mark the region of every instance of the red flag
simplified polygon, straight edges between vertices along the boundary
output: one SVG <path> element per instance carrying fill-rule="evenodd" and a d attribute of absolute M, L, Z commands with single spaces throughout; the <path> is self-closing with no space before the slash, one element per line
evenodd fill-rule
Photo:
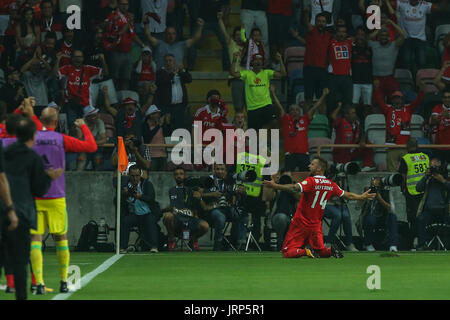
<path fill-rule="evenodd" d="M 129 162 L 123 139 L 123 137 L 118 137 L 118 170 L 122 173 L 127 169 L 128 165 Z"/>

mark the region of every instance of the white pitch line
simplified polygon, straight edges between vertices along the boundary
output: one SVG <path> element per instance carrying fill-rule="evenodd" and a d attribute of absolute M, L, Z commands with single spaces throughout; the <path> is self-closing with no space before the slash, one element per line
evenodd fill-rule
<path fill-rule="evenodd" d="M 122 254 L 118 254 L 120 255 L 114 255 L 104 262 L 94 270 L 82 277 L 80 281 L 81 281 L 81 288 L 85 287 L 87 284 L 97 276 L 105 271 L 121 258 L 125 255 Z M 76 292 L 75 290 L 74 292 L 72 292 L 61 294 L 56 295 L 52 300 L 67 300 L 72 294 Z"/>

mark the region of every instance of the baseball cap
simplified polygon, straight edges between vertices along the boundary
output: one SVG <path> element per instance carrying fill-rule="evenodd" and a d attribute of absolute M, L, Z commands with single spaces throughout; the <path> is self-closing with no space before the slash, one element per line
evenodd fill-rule
<path fill-rule="evenodd" d="M 146 52 L 150 52 L 148 53 L 152 54 L 152 50 L 147 46 L 145 46 L 144 48 L 143 46 L 142 53 Z"/>
<path fill-rule="evenodd" d="M 138 102 L 133 99 L 129 97 L 128 97 L 122 101 L 122 104 L 138 104 L 136 103 Z"/>
<path fill-rule="evenodd" d="M 99 109 L 95 108 L 92 106 L 88 106 L 83 109 L 83 117 L 86 118 L 88 116 L 95 114 L 99 112 Z"/>
<path fill-rule="evenodd" d="M 161 112 L 157 107 L 156 105 L 151 105 L 148 109 L 145 114 L 145 118 L 146 117 L 154 113 Z"/>
<path fill-rule="evenodd" d="M 392 95 L 392 97 L 396 96 L 403 97 L 403 96 L 402 92 L 398 91 L 395 91 Z"/>
<path fill-rule="evenodd" d="M 59 110 L 61 108 L 53 101 L 49 103 L 47 107 L 52 108 Z"/>

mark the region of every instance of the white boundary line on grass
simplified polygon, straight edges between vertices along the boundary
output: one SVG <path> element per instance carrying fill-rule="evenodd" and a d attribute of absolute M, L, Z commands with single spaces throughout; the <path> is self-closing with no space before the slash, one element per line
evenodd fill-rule
<path fill-rule="evenodd" d="M 97 276 L 105 271 L 121 258 L 125 255 L 121 254 L 118 254 L 120 255 L 115 255 L 111 257 L 105 261 L 99 266 L 95 269 L 81 278 L 81 288 L 85 287 L 87 284 Z M 75 290 L 74 292 L 72 292 L 61 294 L 56 295 L 52 300 L 67 300 L 72 294 L 76 292 Z"/>

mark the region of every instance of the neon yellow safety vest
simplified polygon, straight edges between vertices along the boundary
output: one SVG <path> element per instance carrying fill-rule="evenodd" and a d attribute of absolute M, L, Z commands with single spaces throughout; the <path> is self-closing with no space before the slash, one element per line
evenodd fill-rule
<path fill-rule="evenodd" d="M 257 197 L 260 195 L 262 187 L 262 170 L 267 160 L 264 157 L 251 154 L 245 152 L 237 154 L 237 159 L 236 174 L 246 170 L 252 170 L 256 172 L 257 176 L 256 180 L 251 183 L 246 183 L 242 184 L 245 186 L 247 196 Z M 256 163 L 257 164 L 251 164 Z"/>
<path fill-rule="evenodd" d="M 424 192 L 416 192 L 416 186 L 418 183 L 424 176 L 428 167 L 430 166 L 429 158 L 426 154 L 422 153 L 415 153 L 411 154 L 406 154 L 403 158 L 407 166 L 406 186 L 410 195 L 418 195 Z"/>

